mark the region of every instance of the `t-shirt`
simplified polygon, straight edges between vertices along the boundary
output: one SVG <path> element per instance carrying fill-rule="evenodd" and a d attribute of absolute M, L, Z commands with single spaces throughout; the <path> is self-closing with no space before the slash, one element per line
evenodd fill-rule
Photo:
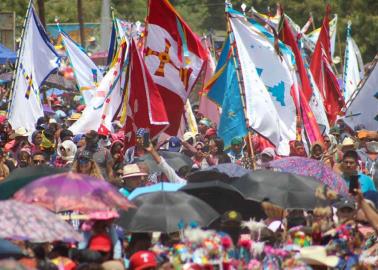
<path fill-rule="evenodd" d="M 112 161 L 112 157 L 110 152 L 108 149 L 100 147 L 97 151 L 93 153 L 93 158 L 94 160 L 98 165 L 100 169 L 102 174 L 104 177 L 108 177 L 106 169 L 107 168 L 107 164 Z"/>
<path fill-rule="evenodd" d="M 372 179 L 368 176 L 360 172 L 358 174 L 358 179 L 361 191 L 364 193 L 371 190 L 372 191 L 376 191 L 376 188 L 374 183 Z M 347 178 L 349 177 L 344 177 L 344 179 L 346 180 L 348 187 L 349 185 L 350 179 Z"/>

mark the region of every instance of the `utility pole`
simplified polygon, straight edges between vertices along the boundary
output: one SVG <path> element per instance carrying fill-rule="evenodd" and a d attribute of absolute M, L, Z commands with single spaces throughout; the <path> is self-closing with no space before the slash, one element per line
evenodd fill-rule
<path fill-rule="evenodd" d="M 77 12 L 79 25 L 80 33 L 80 37 L 81 45 L 84 49 L 85 47 L 85 37 L 84 28 L 83 13 L 82 4 L 82 0 L 77 0 Z"/>
<path fill-rule="evenodd" d="M 44 0 L 39 0 L 37 1 L 39 17 L 42 24 L 45 29 L 46 29 L 45 15 Z"/>

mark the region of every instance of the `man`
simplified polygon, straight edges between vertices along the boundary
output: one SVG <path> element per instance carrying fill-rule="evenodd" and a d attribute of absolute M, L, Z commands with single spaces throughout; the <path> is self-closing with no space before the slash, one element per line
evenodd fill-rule
<path fill-rule="evenodd" d="M 97 163 L 100 168 L 102 174 L 105 178 L 109 178 L 112 174 L 112 170 L 113 162 L 112 157 L 110 151 L 106 148 L 102 146 L 99 145 L 99 140 L 100 140 L 99 136 L 97 132 L 93 130 L 92 130 L 85 135 L 85 148 L 84 150 L 91 152 L 93 156 L 93 160 Z"/>
<path fill-rule="evenodd" d="M 230 158 L 232 163 L 235 163 L 240 164 L 240 163 L 244 156 L 244 154 L 242 150 L 243 146 L 243 138 L 241 137 L 234 137 L 231 141 L 231 149 L 228 153 L 228 155 Z"/>
<path fill-rule="evenodd" d="M 130 258 L 130 265 L 129 269 L 132 270 L 150 270 L 157 269 L 158 264 L 154 253 L 150 251 L 145 250 L 143 251 L 139 251 L 133 254 Z"/>
<path fill-rule="evenodd" d="M 124 158 L 127 163 L 133 163 L 139 159 L 137 158 L 144 156 L 145 152 L 145 150 L 143 146 L 144 139 L 144 135 L 147 130 L 143 128 L 139 128 L 136 133 L 136 138 L 135 146 L 133 146 L 127 149 Z"/>
<path fill-rule="evenodd" d="M 376 191 L 376 188 L 372 179 L 368 176 L 360 172 L 358 168 L 358 155 L 356 151 L 352 150 L 345 152 L 342 160 L 340 169 L 341 169 L 344 178 L 349 186 L 351 177 L 355 175 L 357 175 L 360 188 L 363 193 L 368 191 L 371 190 Z"/>
<path fill-rule="evenodd" d="M 35 166 L 42 166 L 46 164 L 46 160 L 44 154 L 41 152 L 35 152 L 32 156 L 32 165 Z"/>
<path fill-rule="evenodd" d="M 143 185 L 147 178 L 148 174 L 147 172 L 142 171 L 138 164 L 128 164 L 123 167 L 122 184 L 123 187 L 119 190 L 125 197 L 129 196 L 132 191 L 137 188 L 143 186 Z"/>
<path fill-rule="evenodd" d="M 204 118 L 200 120 L 198 124 L 198 131 L 201 136 L 202 140 L 206 135 L 206 133 L 209 128 L 211 128 L 211 123 L 209 119 L 205 118 Z"/>
<path fill-rule="evenodd" d="M 342 198 L 333 205 L 337 210 L 336 214 L 340 225 L 348 223 L 352 222 L 353 224 L 357 213 L 356 204 L 354 200 L 347 198 Z"/>

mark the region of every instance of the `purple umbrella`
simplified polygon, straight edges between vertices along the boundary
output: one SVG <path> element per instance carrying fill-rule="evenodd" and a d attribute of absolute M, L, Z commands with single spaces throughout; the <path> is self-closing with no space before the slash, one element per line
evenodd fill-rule
<path fill-rule="evenodd" d="M 54 115 L 55 113 L 55 112 L 49 105 L 45 104 L 43 104 L 43 110 L 45 114 L 50 115 Z"/>
<path fill-rule="evenodd" d="M 4 201 L 0 201 L 0 238 L 3 238 L 17 240 L 25 240 L 33 242 L 49 242 L 58 241 L 73 242 L 82 241 L 81 235 L 75 231 L 70 225 L 49 211 L 40 207 L 12 200 L 6 200 Z"/>
<path fill-rule="evenodd" d="M 44 177 L 37 180 L 20 189 L 14 196 L 15 200 L 39 205 L 57 213 L 58 212 L 74 210 L 84 213 L 95 211 L 104 211 L 119 208 L 126 210 L 132 205 L 117 189 L 107 182 L 87 175 L 68 172 Z"/>
<path fill-rule="evenodd" d="M 301 157 L 288 157 L 277 160 L 273 161 L 269 163 L 269 167 L 275 169 L 279 171 L 292 173 L 304 176 L 311 176 L 315 178 L 320 182 L 328 186 L 332 189 L 340 194 L 347 195 L 349 190 L 345 181 L 341 176 L 336 173 L 329 167 L 322 162 L 317 160 Z"/>

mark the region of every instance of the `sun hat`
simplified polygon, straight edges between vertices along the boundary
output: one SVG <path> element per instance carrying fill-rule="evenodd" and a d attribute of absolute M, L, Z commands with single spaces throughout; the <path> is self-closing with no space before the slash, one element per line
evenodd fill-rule
<path fill-rule="evenodd" d="M 139 251 L 135 253 L 130 257 L 130 265 L 129 269 L 132 270 L 142 270 L 148 268 L 157 267 L 157 262 L 156 257 L 154 253 L 150 251 Z"/>
<path fill-rule="evenodd" d="M 141 170 L 137 164 L 128 164 L 123 167 L 123 173 L 122 178 L 126 178 L 138 176 L 144 176 L 149 175 L 145 172 L 141 171 Z"/>
<path fill-rule="evenodd" d="M 19 137 L 28 137 L 30 135 L 30 131 L 29 133 L 26 128 L 22 127 L 18 128 L 17 128 L 14 133 L 14 134 L 11 135 L 12 140 L 13 139 Z"/>
<path fill-rule="evenodd" d="M 90 250 L 104 252 L 109 252 L 112 248 L 112 241 L 108 234 L 99 234 L 94 236 L 90 239 L 89 244 L 88 246 Z"/>
<path fill-rule="evenodd" d="M 76 121 L 81 117 L 81 113 L 72 113 L 70 117 L 66 119 L 69 121 Z"/>
<path fill-rule="evenodd" d="M 331 267 L 335 267 L 339 262 L 339 258 L 336 256 L 328 256 L 326 252 L 326 248 L 322 246 L 310 246 L 300 249 L 300 254 L 299 259 L 304 262 L 310 265 L 321 265 Z"/>
<path fill-rule="evenodd" d="M 340 144 L 341 149 L 345 147 L 353 146 L 351 147 L 356 148 L 356 143 L 352 138 L 348 137 L 347 137 L 345 138 L 344 138 L 341 145 Z"/>

